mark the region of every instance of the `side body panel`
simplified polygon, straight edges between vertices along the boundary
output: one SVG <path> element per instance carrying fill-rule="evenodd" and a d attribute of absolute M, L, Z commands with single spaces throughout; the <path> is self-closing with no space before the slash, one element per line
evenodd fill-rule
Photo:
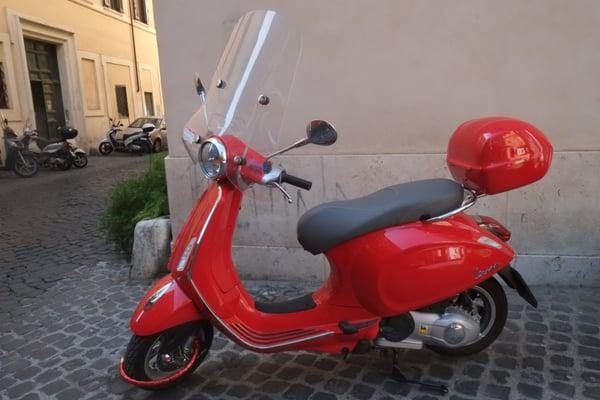
<path fill-rule="evenodd" d="M 339 245 L 326 254 L 333 270 L 339 270 L 346 279 L 351 275 L 351 286 L 361 306 L 373 314 L 384 316 L 396 315 L 446 299 L 488 278 L 510 263 L 515 253 L 508 245 L 477 225 L 475 221 L 465 214 L 458 214 L 445 220 L 431 223 L 417 222 L 376 231 Z"/>

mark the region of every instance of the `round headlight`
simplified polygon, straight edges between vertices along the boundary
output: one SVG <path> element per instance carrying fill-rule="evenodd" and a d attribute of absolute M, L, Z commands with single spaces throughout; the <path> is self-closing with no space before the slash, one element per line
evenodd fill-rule
<path fill-rule="evenodd" d="M 210 138 L 201 145 L 199 152 L 200 167 L 203 173 L 207 178 L 216 179 L 224 175 L 226 167 L 226 151 L 224 146 L 217 138 Z"/>

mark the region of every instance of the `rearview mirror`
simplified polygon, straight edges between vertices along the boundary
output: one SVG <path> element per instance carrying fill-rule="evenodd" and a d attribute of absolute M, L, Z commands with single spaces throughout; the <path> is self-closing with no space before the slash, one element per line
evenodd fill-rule
<path fill-rule="evenodd" d="M 321 120 L 313 120 L 308 124 L 306 129 L 307 135 L 307 142 L 313 144 L 318 145 L 327 146 L 331 145 L 336 142 L 337 138 L 337 133 L 334 127 L 329 123 L 325 121 Z"/>

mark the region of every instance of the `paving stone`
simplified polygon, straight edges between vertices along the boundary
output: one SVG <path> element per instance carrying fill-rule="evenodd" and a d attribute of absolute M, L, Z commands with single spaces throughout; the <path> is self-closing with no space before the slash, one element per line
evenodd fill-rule
<path fill-rule="evenodd" d="M 307 399 L 312 394 L 314 390 L 306 385 L 298 384 L 292 384 L 289 388 L 283 395 L 284 398 L 292 400 L 302 400 Z"/>
<path fill-rule="evenodd" d="M 531 399 L 541 399 L 543 394 L 543 390 L 541 387 L 533 385 L 522 383 L 518 383 L 517 388 L 518 392 L 524 396 Z"/>
<path fill-rule="evenodd" d="M 600 388 L 596 386 L 597 387 L 588 387 L 586 386 L 583 390 L 582 392 L 584 397 L 595 400 L 600 400 Z"/>
<path fill-rule="evenodd" d="M 11 387 L 7 390 L 7 394 L 9 398 L 17 398 L 26 394 L 30 391 L 35 387 L 34 382 L 30 381 L 26 381 L 19 383 Z"/>
<path fill-rule="evenodd" d="M 573 397 L 575 392 L 575 387 L 572 385 L 567 384 L 563 382 L 550 382 L 549 386 L 552 391 L 559 394 L 564 395 L 568 397 Z"/>
<path fill-rule="evenodd" d="M 485 389 L 484 394 L 491 399 L 508 400 L 510 397 L 511 388 L 507 386 L 503 386 L 492 384 L 488 384 Z"/>
<path fill-rule="evenodd" d="M 346 392 L 349 388 L 351 385 L 349 381 L 333 378 L 335 379 L 330 379 L 325 385 L 325 390 L 338 394 L 342 394 Z"/>
<path fill-rule="evenodd" d="M 350 396 L 356 399 L 362 400 L 366 400 L 371 398 L 376 390 L 373 387 L 359 383 L 354 385 L 350 393 Z"/>
<path fill-rule="evenodd" d="M 454 387 L 457 392 L 460 393 L 471 396 L 476 396 L 479 386 L 479 382 L 475 381 L 466 381 L 460 380 L 458 381 L 457 381 Z"/>

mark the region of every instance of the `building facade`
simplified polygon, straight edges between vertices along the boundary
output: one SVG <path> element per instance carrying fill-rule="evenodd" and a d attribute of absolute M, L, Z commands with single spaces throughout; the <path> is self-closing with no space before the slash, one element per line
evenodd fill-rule
<path fill-rule="evenodd" d="M 182 0 L 175 9 L 168 0 L 157 3 L 157 25 L 163 84 L 171 147 L 167 167 L 172 221 L 176 232 L 196 199 L 199 171 L 191 164 L 178 136 L 183 125 L 199 104 L 191 85 L 195 71 L 208 83 L 231 31 L 239 17 L 252 9 L 272 9 L 284 15 L 303 35 L 303 50 L 283 127 L 281 144 L 291 143 L 301 137 L 310 119 L 326 119 L 333 123 L 339 132 L 338 143 L 329 147 L 306 146 L 278 159 L 291 173 L 314 181 L 310 193 L 293 189 L 295 204 L 287 205 L 278 191 L 266 196 L 259 187 L 246 193 L 235 238 L 234 256 L 243 275 L 258 278 L 325 278 L 328 273 L 326 261 L 303 250 L 296 239 L 296 221 L 309 208 L 324 201 L 362 196 L 385 186 L 418 179 L 450 176 L 444 160 L 449 137 L 461 122 L 482 116 L 505 115 L 529 121 L 545 132 L 555 146 L 554 162 L 547 176 L 537 183 L 509 192 L 483 198 L 470 212 L 490 215 L 505 224 L 514 233 L 511 243 L 519 254 L 514 263 L 532 284 L 600 285 L 600 208 L 596 199 L 600 189 L 600 74 L 597 69 L 600 64 L 600 1 L 576 0 L 568 3 L 558 0 L 465 0 L 446 2 L 423 0 L 381 0 L 368 2 L 357 0 L 232 0 L 217 2 L 205 0 Z"/>
<path fill-rule="evenodd" d="M 109 117 L 120 119 L 125 124 L 140 116 L 149 115 L 162 115 L 163 108 L 152 0 L 0 0 L 0 111 L 18 131 L 27 121 L 38 130 L 41 136 L 54 137 L 57 127 L 69 123 L 79 130 L 78 144 L 85 148 L 95 148 L 107 129 Z"/>

